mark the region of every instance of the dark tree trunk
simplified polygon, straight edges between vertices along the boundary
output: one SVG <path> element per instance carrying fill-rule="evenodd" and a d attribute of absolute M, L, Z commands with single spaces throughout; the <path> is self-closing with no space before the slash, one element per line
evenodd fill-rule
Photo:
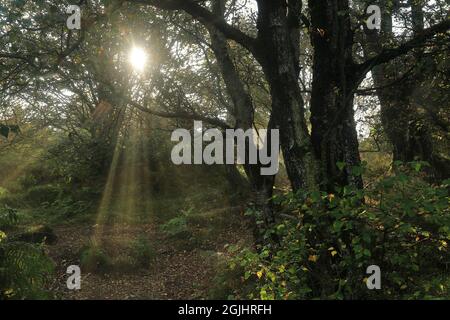
<path fill-rule="evenodd" d="M 252 98 L 246 90 L 231 58 L 229 48 L 226 37 L 218 30 L 211 25 L 208 29 L 211 40 L 211 46 L 213 50 L 222 74 L 227 90 L 233 102 L 234 109 L 230 110 L 235 120 L 235 128 L 244 130 L 253 129 L 254 115 L 254 110 Z M 274 220 L 274 216 L 271 203 L 275 176 L 262 176 L 260 171 L 261 165 L 245 165 L 244 167 L 251 186 L 255 195 L 256 206 L 262 214 L 262 218 L 265 226 L 269 226 Z M 215 0 L 213 3 L 213 12 L 218 15 L 223 17 L 225 1 L 221 0 Z M 246 150 L 251 150 L 247 147 Z"/>
<path fill-rule="evenodd" d="M 305 119 L 304 110 L 304 103 L 301 94 L 298 81 L 299 68 L 298 59 L 298 41 L 294 40 L 299 24 L 295 24 L 296 19 L 287 15 L 287 2 L 280 0 L 258 0 L 259 14 L 258 26 L 259 36 L 259 48 L 257 57 L 262 66 L 271 90 L 272 102 L 272 113 L 275 127 L 280 129 L 280 141 L 288 176 L 294 190 L 305 188 L 317 189 L 317 174 L 316 161 Z M 301 9 L 301 2 L 292 1 L 291 6 Z"/>
<path fill-rule="evenodd" d="M 316 155 L 320 160 L 321 181 L 325 190 L 332 191 L 336 185 L 341 186 L 349 184 L 361 189 L 363 185 L 361 176 L 355 176 L 351 174 L 352 167 L 360 165 L 359 147 L 354 117 L 353 102 L 354 92 L 359 84 L 358 75 L 354 67 L 352 56 L 353 34 L 350 27 L 348 0 L 336 0 L 318 1 L 310 0 L 309 5 L 311 12 L 312 33 L 311 39 L 314 50 L 313 79 L 311 101 L 312 139 Z M 340 171 L 337 165 L 338 161 L 345 164 L 345 169 Z"/>

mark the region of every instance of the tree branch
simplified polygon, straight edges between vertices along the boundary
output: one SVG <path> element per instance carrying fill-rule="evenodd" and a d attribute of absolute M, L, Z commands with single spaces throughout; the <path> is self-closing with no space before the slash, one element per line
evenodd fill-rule
<path fill-rule="evenodd" d="M 425 44 L 425 42 L 434 36 L 439 33 L 443 33 L 450 30 L 450 20 L 446 20 L 444 21 L 424 30 L 408 41 L 402 44 L 395 48 L 384 49 L 377 55 L 356 66 L 358 73 L 364 76 L 366 74 L 376 66 L 381 64 L 386 63 L 402 55 L 407 53 L 412 50 Z"/>
<path fill-rule="evenodd" d="M 182 10 L 207 27 L 214 26 L 219 30 L 229 39 L 235 41 L 252 53 L 256 52 L 257 40 L 238 29 L 228 24 L 223 17 L 216 15 L 193 0 L 127 0 L 128 2 L 149 5 L 166 10 Z"/>
<path fill-rule="evenodd" d="M 193 120 L 202 121 L 206 122 L 214 126 L 224 129 L 230 129 L 231 127 L 225 122 L 217 118 L 213 118 L 200 114 L 199 114 L 194 111 L 192 113 L 180 110 L 175 112 L 166 112 L 162 111 L 154 110 L 146 106 L 144 106 L 132 100 L 127 98 L 127 102 L 132 106 L 141 111 L 147 113 L 160 117 L 164 118 Z"/>

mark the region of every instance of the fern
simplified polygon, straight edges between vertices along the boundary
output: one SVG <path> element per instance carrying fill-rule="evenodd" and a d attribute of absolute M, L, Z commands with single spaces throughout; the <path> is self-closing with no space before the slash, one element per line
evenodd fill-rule
<path fill-rule="evenodd" d="M 44 288 L 47 280 L 54 267 L 53 263 L 44 253 L 42 247 L 27 243 L 0 241 L 0 299 L 40 299 L 47 298 L 48 295 Z"/>

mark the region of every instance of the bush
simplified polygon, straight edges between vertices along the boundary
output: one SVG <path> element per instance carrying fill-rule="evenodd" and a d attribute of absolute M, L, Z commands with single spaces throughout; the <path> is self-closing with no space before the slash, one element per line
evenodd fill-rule
<path fill-rule="evenodd" d="M 45 204 L 50 204 L 56 201 L 61 194 L 61 190 L 59 187 L 52 185 L 38 185 L 29 188 L 24 195 L 23 199 L 28 205 L 33 206 L 39 206 Z"/>
<path fill-rule="evenodd" d="M 80 200 L 78 201 L 74 200 L 69 194 L 66 197 L 58 199 L 48 206 L 44 207 L 51 212 L 60 217 L 66 218 L 70 218 L 78 216 L 83 214 L 87 212 L 91 209 L 93 202 Z"/>
<path fill-rule="evenodd" d="M 277 299 L 359 299 L 434 298 L 449 297 L 447 293 L 450 275 L 447 267 L 450 261 L 450 252 L 447 244 L 450 239 L 450 219 L 449 192 L 450 180 L 439 186 L 431 186 L 409 170 L 399 166 L 395 175 L 381 180 L 369 190 L 356 190 L 345 186 L 332 195 L 322 192 L 300 192 L 276 197 L 274 201 L 293 217 L 278 224 L 264 233 L 266 244 L 257 250 L 235 248 L 234 258 L 229 267 L 240 266 L 244 268 L 244 282 L 255 281 L 254 289 L 246 298 Z M 368 290 L 366 286 L 366 268 L 371 265 L 379 265 L 382 273 L 382 290 Z M 413 172 L 421 170 L 415 162 Z M 236 295 L 243 295 L 237 290 Z"/>
<path fill-rule="evenodd" d="M 2 229 L 6 229 L 10 228 L 18 223 L 18 219 L 17 210 L 12 208 L 7 205 L 2 206 L 4 207 L 0 207 L 0 228 Z"/>
<path fill-rule="evenodd" d="M 155 260 L 156 256 L 156 250 L 152 246 L 149 240 L 145 236 L 141 235 L 133 243 L 131 249 L 131 254 L 133 261 L 136 266 L 146 268 L 150 267 Z"/>
<path fill-rule="evenodd" d="M 104 272 L 110 270 L 112 266 L 112 263 L 110 258 L 107 254 L 95 241 L 91 241 L 88 245 L 84 246 L 80 251 L 80 267 L 84 270 L 88 272 Z"/>
<path fill-rule="evenodd" d="M 199 228 L 198 223 L 200 219 L 204 224 L 204 217 L 195 214 L 192 208 L 183 211 L 180 216 L 171 219 L 166 223 L 161 226 L 162 231 L 167 234 L 175 247 L 181 250 L 185 250 L 189 251 L 195 248 L 204 247 L 207 242 L 207 238 L 211 238 L 210 234 L 214 231 L 211 229 Z"/>
<path fill-rule="evenodd" d="M 21 196 L 16 193 L 12 193 L 8 190 L 0 187 L 0 207 L 8 206 L 17 208 L 21 205 L 22 201 Z"/>
<path fill-rule="evenodd" d="M 165 233 L 171 237 L 178 238 L 188 237 L 192 236 L 188 228 L 186 215 L 185 217 L 184 213 L 182 216 L 176 217 L 171 219 L 166 223 L 161 226 L 161 228 Z"/>
<path fill-rule="evenodd" d="M 230 261 L 229 257 L 220 256 L 218 260 L 216 268 L 217 272 L 215 276 L 212 280 L 212 285 L 208 292 L 208 299 L 219 300 L 228 299 L 232 300 L 236 299 L 235 293 L 237 293 L 236 288 L 240 289 L 238 294 L 245 298 L 254 290 L 255 282 L 248 279 L 243 284 L 242 281 L 245 271 L 245 267 L 235 263 L 237 259 L 233 259 Z M 234 250 L 237 250 L 238 246 L 233 246 Z"/>

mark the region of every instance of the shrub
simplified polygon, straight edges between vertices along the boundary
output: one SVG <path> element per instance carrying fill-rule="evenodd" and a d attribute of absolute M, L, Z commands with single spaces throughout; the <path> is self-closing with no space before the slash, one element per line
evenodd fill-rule
<path fill-rule="evenodd" d="M 242 281 L 245 271 L 244 266 L 235 263 L 237 259 L 230 260 L 228 257 L 223 256 L 218 259 L 216 267 L 217 272 L 212 281 L 212 285 L 208 292 L 208 298 L 215 300 L 231 299 L 233 300 L 237 298 L 236 295 L 241 296 L 241 298 L 245 298 L 254 290 L 255 282 L 248 279 L 243 284 Z M 234 250 L 237 250 L 238 246 L 233 246 Z M 238 293 L 235 288 L 240 288 Z"/>
<path fill-rule="evenodd" d="M 13 207 L 15 208 L 19 207 L 22 203 L 21 195 L 17 193 L 13 193 L 6 189 L 4 189 L 0 187 L 0 207 L 7 206 Z"/>
<path fill-rule="evenodd" d="M 273 200 L 293 217 L 265 231 L 264 237 L 268 241 L 256 251 L 249 249 L 237 249 L 230 267 L 239 266 L 244 268 L 244 282 L 255 281 L 254 290 L 245 297 L 267 299 L 303 299 L 320 298 L 324 299 L 399 298 L 431 298 L 448 297 L 447 289 L 450 275 L 447 268 L 450 258 L 448 243 L 450 239 L 450 219 L 449 192 L 450 180 L 439 186 L 431 186 L 403 167 L 398 167 L 395 175 L 382 180 L 368 190 L 356 190 L 349 187 L 342 188 L 334 194 L 319 192 L 297 192 L 277 197 Z M 371 265 L 379 265 L 382 273 L 382 290 L 368 290 L 366 286 L 366 268 Z M 421 171 L 415 162 L 412 171 Z M 237 290 L 236 295 L 243 295 Z"/>
<path fill-rule="evenodd" d="M 0 228 L 5 229 L 7 229 L 17 224 L 18 223 L 18 219 L 17 210 L 12 208 L 7 205 L 2 206 L 4 207 L 0 207 Z"/>
<path fill-rule="evenodd" d="M 156 250 L 152 246 L 150 242 L 145 236 L 141 235 L 132 244 L 131 250 L 131 254 L 133 261 L 135 265 L 141 267 L 146 268 L 150 267 L 155 260 L 156 256 Z"/>
<path fill-rule="evenodd" d="M 70 195 L 66 195 L 68 196 L 58 199 L 51 204 L 48 208 L 49 209 L 58 215 L 65 218 L 69 218 L 77 216 L 82 214 L 88 211 L 92 206 L 92 202 L 79 200 L 79 201 L 74 200 Z"/>
<path fill-rule="evenodd" d="M 90 243 L 83 247 L 80 251 L 80 267 L 84 270 L 88 272 L 104 272 L 109 270 L 112 265 L 110 257 L 107 254 L 95 241 L 90 241 Z"/>
<path fill-rule="evenodd" d="M 37 206 L 45 204 L 50 204 L 56 201 L 61 193 L 61 189 L 59 187 L 52 185 L 37 185 L 29 188 L 26 192 L 23 199 L 28 205 L 33 206 Z"/>
<path fill-rule="evenodd" d="M 166 223 L 161 226 L 161 229 L 168 235 L 175 238 L 181 238 L 186 236 L 190 236 L 190 233 L 188 228 L 186 216 L 182 215 L 183 216 L 176 217 L 171 219 Z"/>

